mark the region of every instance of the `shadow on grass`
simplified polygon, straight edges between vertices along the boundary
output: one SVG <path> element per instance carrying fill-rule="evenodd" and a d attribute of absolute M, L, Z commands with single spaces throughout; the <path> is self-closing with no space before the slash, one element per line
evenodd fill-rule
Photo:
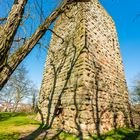
<path fill-rule="evenodd" d="M 62 131 L 63 130 L 58 131 L 55 133 L 50 137 L 48 137 L 49 129 L 45 127 L 42 127 L 45 125 L 40 125 L 37 129 L 28 135 L 20 138 L 19 140 L 33 140 L 37 139 L 41 140 L 39 139 L 44 140 L 49 140 L 47 139 L 51 140 L 54 140 L 58 138 Z"/>
<path fill-rule="evenodd" d="M 140 130 L 133 130 L 125 128 L 119 128 L 121 129 L 113 130 L 103 135 L 97 136 L 90 136 L 90 138 L 88 139 L 84 139 L 87 140 L 140 140 Z M 42 140 L 49 140 L 47 139 L 52 140 L 80 140 L 80 137 L 78 137 L 74 135 L 64 132 L 65 131 L 60 131 L 56 134 L 50 138 L 49 136 L 48 138 L 48 134 L 46 130 L 41 127 L 38 128 L 38 129 L 29 135 L 24 137 L 18 140 L 33 140 L 37 138 L 41 139 Z M 42 137 L 38 136 L 43 133 L 46 135 L 42 135 Z"/>
<path fill-rule="evenodd" d="M 20 133 L 17 133 L 15 132 L 11 134 L 3 133 L 2 135 L 0 132 L 0 140 L 18 140 L 20 135 Z"/>
<path fill-rule="evenodd" d="M 12 117 L 23 116 L 27 116 L 29 114 L 22 112 L 23 113 L 19 112 L 14 113 L 8 112 L 1 112 L 0 115 L 0 121 L 5 121 L 11 118 Z"/>
<path fill-rule="evenodd" d="M 120 128 L 121 129 L 113 130 L 105 134 L 100 136 L 100 137 L 95 136 L 91 137 L 93 140 L 140 140 L 140 130 L 135 131 L 137 130 L 135 130 Z"/>
<path fill-rule="evenodd" d="M 32 140 L 36 138 L 42 133 L 46 130 L 44 128 L 43 130 L 43 125 L 40 125 L 35 131 L 28 135 L 19 139 L 20 140 Z"/>
<path fill-rule="evenodd" d="M 123 140 L 140 140 L 140 131 L 132 131 L 128 133 L 127 133 L 123 131 L 118 130 L 118 134 L 121 135 L 122 135 L 126 137 L 121 139 Z"/>

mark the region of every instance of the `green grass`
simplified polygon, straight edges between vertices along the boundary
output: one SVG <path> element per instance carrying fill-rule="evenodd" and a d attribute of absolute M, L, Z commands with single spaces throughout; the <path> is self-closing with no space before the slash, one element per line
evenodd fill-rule
<path fill-rule="evenodd" d="M 39 124 L 39 122 L 35 121 L 36 120 L 29 118 L 34 116 L 32 115 L 34 114 L 19 113 L 0 113 L 0 124 L 6 126 L 13 125 L 17 126 L 15 125 L 19 125 L 34 124 Z"/>
<path fill-rule="evenodd" d="M 54 139 L 58 140 L 56 139 L 65 140 L 78 140 L 78 138 L 76 138 L 76 136 L 63 132 L 62 133 L 61 132 L 59 136 Z"/>
<path fill-rule="evenodd" d="M 120 129 L 109 131 L 108 133 L 104 134 L 99 137 L 98 137 L 95 135 L 88 139 L 85 140 L 140 140 L 140 131 L 136 130 L 138 131 L 131 130 L 133 129 L 123 128 L 118 128 Z M 81 139 L 77 138 L 74 136 L 70 134 L 63 132 L 53 140 L 79 140 Z"/>
<path fill-rule="evenodd" d="M 0 140 L 18 140 L 20 135 L 20 133 L 16 132 L 12 132 L 14 133 L 0 133 Z"/>
<path fill-rule="evenodd" d="M 5 113 L 0 113 L 0 140 L 17 140 L 22 133 L 26 133 L 30 131 L 30 129 L 33 130 L 37 128 L 38 128 L 39 124 L 40 124 L 39 122 L 34 120 L 34 116 L 33 114 L 19 113 L 7 113 L 3 112 Z M 28 129 L 29 127 L 29 131 Z"/>
<path fill-rule="evenodd" d="M 0 113 L 0 140 L 18 140 L 21 136 L 22 135 L 26 136 L 30 134 L 39 128 L 40 124 L 38 121 L 34 120 L 35 115 L 34 114 L 18 113 Z M 123 128 L 118 128 L 120 129 L 109 131 L 108 133 L 104 134 L 103 134 L 99 137 L 98 137 L 95 135 L 94 135 L 90 138 L 87 140 L 140 140 L 140 131 L 135 131 L 131 129 Z M 53 140 L 78 140 L 80 139 L 75 136 L 64 132 L 61 132 L 60 134 L 53 138 Z"/>
<path fill-rule="evenodd" d="M 93 138 L 95 140 L 140 140 L 140 131 L 138 130 L 136 131 L 131 129 L 125 128 L 121 128 L 114 130 L 110 131 L 107 133 L 100 136 L 101 137 L 93 136 Z"/>

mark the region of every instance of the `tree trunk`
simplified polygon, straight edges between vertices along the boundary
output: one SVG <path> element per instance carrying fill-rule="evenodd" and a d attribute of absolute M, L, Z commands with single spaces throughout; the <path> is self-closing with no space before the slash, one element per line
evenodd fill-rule
<path fill-rule="evenodd" d="M 19 104 L 20 103 L 20 99 L 16 101 L 15 100 L 14 109 L 13 107 L 13 112 L 16 112 Z"/>
<path fill-rule="evenodd" d="M 11 10 L 9 14 L 6 22 L 4 26 L 1 28 L 0 33 L 0 71 L 1 71 L 3 67 L 4 67 L 7 62 L 9 52 L 14 39 L 14 38 L 19 26 L 22 19 L 23 13 L 24 15 L 24 11 L 27 1 L 28 0 L 19 0 L 19 3 L 18 0 L 15 0 Z"/>
<path fill-rule="evenodd" d="M 40 39 L 46 32 L 49 28 L 50 26 L 61 13 L 65 10 L 67 2 L 67 0 L 65 0 L 61 6 L 57 9 L 48 17 L 46 19 L 42 25 L 38 27 L 38 28 L 31 37 L 27 40 L 26 40 L 24 44 L 16 50 L 17 51 L 13 53 L 9 59 L 7 64 L 0 73 L 0 88 L 1 90 L 6 83 L 11 75 L 17 67 L 31 51 L 33 49 Z"/>

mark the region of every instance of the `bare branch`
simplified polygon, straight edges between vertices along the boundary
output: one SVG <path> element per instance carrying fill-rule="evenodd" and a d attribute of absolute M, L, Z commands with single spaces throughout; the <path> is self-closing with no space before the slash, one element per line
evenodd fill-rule
<path fill-rule="evenodd" d="M 41 24 L 31 37 L 26 40 L 24 44 L 15 51 L 10 57 L 8 61 L 6 66 L 4 67 L 3 68 L 0 73 L 0 90 L 8 80 L 11 75 L 17 67 L 24 59 L 32 50 L 41 38 L 46 32 L 49 28 L 50 26 L 56 19 L 60 14 L 64 12 L 67 7 L 66 5 L 67 5 L 68 0 L 64 0 L 64 1 L 59 8 L 56 9 L 50 16 L 46 18 L 43 24 Z"/>
<path fill-rule="evenodd" d="M 2 29 L 0 31 L 0 69 L 2 69 L 2 67 L 6 64 L 8 57 L 9 51 L 13 42 L 13 40 L 20 24 L 20 22 L 21 22 L 24 11 L 25 6 L 27 2 L 27 0 L 20 0 L 20 1 L 18 4 L 16 0 L 15 0 L 11 10 L 9 14 L 6 22 Z"/>
<path fill-rule="evenodd" d="M 19 42 L 23 40 L 25 43 L 26 38 L 17 38 L 19 39 L 14 39 L 15 42 Z"/>
<path fill-rule="evenodd" d="M 6 18 L 0 18 L 0 21 L 4 21 L 8 19 Z"/>

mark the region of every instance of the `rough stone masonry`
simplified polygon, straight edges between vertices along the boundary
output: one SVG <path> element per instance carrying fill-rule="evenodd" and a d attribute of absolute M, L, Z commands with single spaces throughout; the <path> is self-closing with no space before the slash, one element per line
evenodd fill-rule
<path fill-rule="evenodd" d="M 57 129 L 63 129 L 64 131 L 78 135 L 83 135 L 84 137 L 91 134 L 99 134 L 118 127 L 129 125 L 129 110 L 128 93 L 120 51 L 116 30 L 113 20 L 97 0 L 86 0 L 70 3 L 66 11 L 57 19 L 48 52 L 42 84 L 40 93 L 39 102 L 40 113 L 46 124 L 51 127 Z"/>

